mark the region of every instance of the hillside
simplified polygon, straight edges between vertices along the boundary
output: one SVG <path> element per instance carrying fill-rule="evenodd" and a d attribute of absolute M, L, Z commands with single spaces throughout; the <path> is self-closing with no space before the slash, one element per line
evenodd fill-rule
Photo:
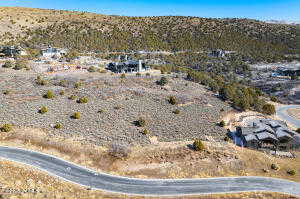
<path fill-rule="evenodd" d="M 206 50 L 212 48 L 219 48 L 236 51 L 245 56 L 250 58 L 261 59 L 267 57 L 281 57 L 287 53 L 297 53 L 300 48 L 300 30 L 299 26 L 279 24 L 271 24 L 255 20 L 245 19 L 216 19 L 192 17 L 171 16 L 153 17 L 135 17 L 113 16 L 102 15 L 90 13 L 26 8 L 12 8 L 2 7 L 0 10 L 0 20 L 2 39 L 2 43 L 6 43 L 10 40 L 21 44 L 26 47 L 35 47 L 42 44 L 51 44 L 60 47 L 73 48 L 83 51 L 119 51 L 142 50 L 160 50 L 177 51 L 188 50 L 197 51 Z"/>

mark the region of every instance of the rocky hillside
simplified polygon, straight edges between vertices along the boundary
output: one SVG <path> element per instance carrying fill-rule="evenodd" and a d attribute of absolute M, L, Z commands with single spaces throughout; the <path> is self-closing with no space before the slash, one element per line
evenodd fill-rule
<path fill-rule="evenodd" d="M 216 19 L 192 17 L 171 16 L 157 17 L 135 17 L 113 16 L 102 15 L 90 13 L 26 8 L 0 8 L 0 22 L 2 38 L 2 43 L 13 41 L 28 47 L 33 47 L 42 44 L 52 44 L 56 46 L 91 51 L 149 50 L 167 50 L 171 51 L 190 50 L 196 51 L 205 50 L 211 48 L 219 48 L 237 51 L 242 54 L 249 57 L 274 56 L 281 56 L 286 53 L 295 53 L 299 52 L 300 46 L 300 30 L 299 26 L 279 24 L 272 24 L 250 19 Z"/>

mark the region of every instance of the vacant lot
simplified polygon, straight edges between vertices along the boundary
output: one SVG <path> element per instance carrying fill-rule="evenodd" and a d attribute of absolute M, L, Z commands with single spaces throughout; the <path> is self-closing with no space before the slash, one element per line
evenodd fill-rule
<path fill-rule="evenodd" d="M 196 138 L 207 140 L 207 135 L 219 141 L 224 138 L 226 131 L 216 125 L 219 120 L 222 111 L 229 110 L 229 106 L 213 96 L 198 84 L 189 82 L 179 78 L 167 77 L 169 82 L 164 88 L 155 83 L 161 77 L 128 77 L 122 80 L 119 76 L 96 73 L 83 75 L 57 76 L 46 76 L 41 78 L 48 83 L 42 86 L 36 83 L 37 73 L 9 70 L 1 70 L 0 77 L 0 86 L 2 90 L 0 94 L 1 105 L 0 114 L 0 124 L 9 123 L 15 126 L 41 128 L 46 130 L 49 135 L 54 136 L 59 135 L 66 138 L 73 136 L 80 138 L 82 142 L 92 143 L 98 145 L 105 145 L 112 142 L 122 142 L 130 144 L 150 144 L 149 136 L 156 136 L 159 141 L 173 141 L 192 140 Z M 146 122 L 143 127 L 138 127 L 135 123 L 139 118 L 143 118 Z M 49 89 L 55 96 L 51 99 L 43 98 Z M 177 104 L 173 105 L 168 102 L 169 96 L 175 96 Z M 76 112 L 80 112 L 80 119 L 70 118 Z M 39 113 L 40 108 L 44 106 L 48 109 L 44 114 Z M 88 103 L 78 103 L 79 98 L 86 98 Z M 58 123 L 62 125 L 60 129 L 52 128 Z M 148 136 L 141 133 L 144 129 L 148 129 Z M 79 81 L 78 88 L 74 88 Z M 73 95 L 73 100 L 68 98 Z M 178 110 L 177 114 L 173 111 Z"/>

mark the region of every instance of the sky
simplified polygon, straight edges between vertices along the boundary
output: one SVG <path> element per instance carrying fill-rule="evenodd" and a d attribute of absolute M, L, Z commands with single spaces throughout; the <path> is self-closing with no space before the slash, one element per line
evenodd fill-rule
<path fill-rule="evenodd" d="M 279 20 L 300 21 L 300 0 L 0 0 L 0 6 L 14 6 L 40 8 L 68 10 L 85 11 L 112 15 L 135 16 L 179 16 L 192 16 L 216 18 L 247 18 L 263 20 Z"/>

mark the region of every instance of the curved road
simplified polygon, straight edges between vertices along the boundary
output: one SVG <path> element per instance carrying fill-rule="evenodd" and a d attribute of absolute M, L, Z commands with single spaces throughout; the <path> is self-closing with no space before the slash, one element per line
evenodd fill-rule
<path fill-rule="evenodd" d="M 271 178 L 257 177 L 230 177 L 220 178 L 198 179 L 181 179 L 173 180 L 169 179 L 165 180 L 154 179 L 150 180 L 144 179 L 138 179 L 115 176 L 102 173 L 99 173 L 52 156 L 41 153 L 16 148 L 4 147 L 0 147 L 0 158 L 14 161 L 33 166 L 48 173 L 53 176 L 59 177 L 65 180 L 84 186 L 105 191 L 128 194 L 141 195 L 163 196 L 176 195 L 202 194 L 221 193 L 249 192 L 256 191 L 260 191 L 277 192 L 289 194 L 300 197 L 300 183 L 284 180 Z"/>
<path fill-rule="evenodd" d="M 287 105 L 285 106 L 277 107 L 276 111 L 276 115 L 282 120 L 286 121 L 286 122 L 291 124 L 292 125 L 296 128 L 300 128 L 300 120 L 298 120 L 294 118 L 289 115 L 288 116 L 287 110 L 289 109 L 293 109 L 297 108 L 297 109 L 299 108 L 300 110 L 300 105 Z"/>

